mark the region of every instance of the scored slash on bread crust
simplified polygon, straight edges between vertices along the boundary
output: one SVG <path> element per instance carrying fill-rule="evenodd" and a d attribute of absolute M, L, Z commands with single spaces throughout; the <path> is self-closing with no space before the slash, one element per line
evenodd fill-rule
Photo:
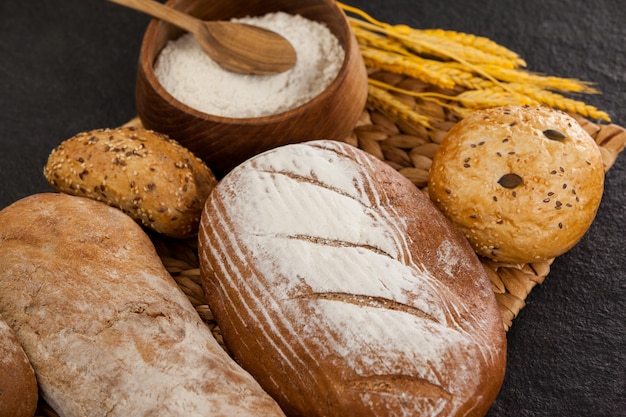
<path fill-rule="evenodd" d="M 216 187 L 205 205 L 199 235 L 199 253 L 202 278 L 208 300 L 230 352 L 280 404 L 288 415 L 328 416 L 351 415 L 483 415 L 494 400 L 504 376 L 506 341 L 495 299 L 481 264 L 465 239 L 407 179 L 366 153 L 348 145 L 331 141 L 315 141 L 297 145 L 290 145 L 256 156 L 233 170 Z"/>

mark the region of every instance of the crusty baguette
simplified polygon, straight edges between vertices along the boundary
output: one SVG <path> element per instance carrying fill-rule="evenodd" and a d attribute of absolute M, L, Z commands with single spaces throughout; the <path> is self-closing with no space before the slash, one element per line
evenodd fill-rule
<path fill-rule="evenodd" d="M 484 269 L 466 240 L 415 186 L 387 165 L 360 150 L 339 142 L 316 141 L 279 148 L 256 156 L 233 170 L 219 183 L 207 201 L 199 231 L 199 247 L 203 285 L 230 352 L 280 404 L 288 416 L 484 416 L 500 389 L 505 369 L 506 338 L 495 298 Z"/>
<path fill-rule="evenodd" d="M 221 348 L 188 300 L 165 269 L 149 238 L 137 223 L 119 210 L 90 199 L 62 194 L 45 193 L 27 197 L 0 211 L 0 310 L 17 334 L 36 372 L 42 398 L 61 416 L 115 416 L 126 417 L 157 416 L 283 416 L 275 402 Z"/>
<path fill-rule="evenodd" d="M 35 413 L 37 405 L 38 394 L 37 385 L 34 372 L 26 355 L 14 332 L 8 325 L 0 314 L 0 417 L 32 417 Z"/>
<path fill-rule="evenodd" d="M 189 238 L 196 235 L 201 212 L 205 201 L 216 182 L 214 175 L 204 162 L 174 140 L 162 134 L 139 127 L 126 126 L 112 129 L 98 129 L 80 133 L 62 143 L 52 151 L 44 168 L 44 175 L 53 188 L 64 193 L 91 198 L 121 209 L 143 225 L 167 236 L 178 238 Z"/>

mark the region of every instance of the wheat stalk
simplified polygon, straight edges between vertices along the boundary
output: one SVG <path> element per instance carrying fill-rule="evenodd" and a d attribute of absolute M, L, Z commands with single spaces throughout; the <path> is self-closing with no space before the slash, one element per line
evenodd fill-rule
<path fill-rule="evenodd" d="M 419 54 L 425 54 L 434 56 L 444 60 L 452 58 L 457 61 L 465 61 L 471 64 L 478 65 L 482 64 L 495 65 L 505 68 L 517 68 L 521 64 L 516 60 L 512 60 L 505 56 L 497 55 L 491 53 L 480 49 L 470 44 L 458 43 L 455 37 L 441 35 L 437 32 L 425 32 L 409 28 L 397 35 L 394 30 L 389 36 L 397 37 L 398 40 L 408 48 Z"/>
<path fill-rule="evenodd" d="M 409 55 L 410 53 L 405 47 L 391 39 L 388 38 L 360 27 L 356 22 L 355 24 L 351 25 L 352 30 L 357 40 L 361 46 L 370 47 L 381 51 L 392 52 L 402 55 Z"/>
<path fill-rule="evenodd" d="M 468 114 L 467 110 L 510 104 L 544 104 L 584 116 L 610 122 L 609 114 L 581 101 L 568 98 L 554 91 L 588 94 L 599 93 L 590 83 L 571 78 L 564 78 L 544 75 L 525 70 L 526 63 L 514 52 L 484 37 L 439 29 L 420 30 L 404 25 L 390 25 L 375 19 L 358 8 L 338 3 L 343 10 L 357 15 L 360 19 L 349 17 L 351 27 L 357 39 L 365 63 L 370 69 L 387 71 L 420 80 L 444 90 L 462 87 L 465 91 L 458 95 L 421 96 L 422 99 L 440 100 L 441 105 L 453 108 L 461 116 Z M 425 125 L 423 118 L 416 117 L 417 112 L 393 96 L 389 91 L 412 95 L 408 91 L 370 82 L 370 106 L 377 107 L 393 116 Z M 405 116 L 401 112 L 411 112 Z"/>
<path fill-rule="evenodd" d="M 387 71 L 412 77 L 445 89 L 450 88 L 454 88 L 457 83 L 446 72 L 441 70 L 441 65 L 436 62 L 429 62 L 418 57 L 408 57 L 386 52 L 376 49 L 366 48 L 362 48 L 361 51 L 363 59 L 366 65 L 371 68 L 383 69 Z"/>
<path fill-rule="evenodd" d="M 510 105 L 539 105 L 540 102 L 524 95 L 516 94 L 512 94 L 508 91 L 504 90 L 498 86 L 493 86 L 495 87 L 478 90 L 468 90 L 453 98 L 461 103 L 465 108 L 472 109 L 482 109 Z"/>
<path fill-rule="evenodd" d="M 498 80 L 510 83 L 519 83 L 536 86 L 545 89 L 567 92 L 572 92 L 588 94 L 599 94 L 598 90 L 591 86 L 591 83 L 571 78 L 564 78 L 552 76 L 548 76 L 524 70 L 503 68 L 495 65 L 482 65 L 480 69 L 491 75 Z"/>
<path fill-rule="evenodd" d="M 568 98 L 560 94 L 543 89 L 533 85 L 510 83 L 511 88 L 520 93 L 530 98 L 538 101 L 546 105 L 560 109 L 571 113 L 575 113 L 590 118 L 610 122 L 610 117 L 606 112 L 598 110 L 596 107 L 589 105 L 581 101 Z"/>
<path fill-rule="evenodd" d="M 384 89 L 377 86 L 370 82 L 368 86 L 368 93 L 367 104 L 376 108 L 394 120 L 402 120 L 406 122 L 418 124 L 422 125 L 426 127 L 430 127 L 430 125 L 428 117 L 417 112 L 407 105 L 396 98 Z"/>
<path fill-rule="evenodd" d="M 448 38 L 459 44 L 473 47 L 491 55 L 498 56 L 508 59 L 516 67 L 525 67 L 526 63 L 518 54 L 499 44 L 485 37 L 476 36 L 476 35 L 441 29 L 426 29 L 421 31 L 432 36 L 435 36 Z"/>

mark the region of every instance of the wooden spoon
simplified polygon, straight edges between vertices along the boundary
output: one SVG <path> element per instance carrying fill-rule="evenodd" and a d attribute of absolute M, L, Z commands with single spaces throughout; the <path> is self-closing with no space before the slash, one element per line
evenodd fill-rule
<path fill-rule="evenodd" d="M 277 74 L 291 69 L 295 64 L 297 57 L 295 50 L 289 41 L 280 35 L 272 31 L 251 25 L 226 21 L 204 21 L 191 16 L 152 0 L 108 0 L 110 1 L 145 13 L 181 28 L 193 34 L 204 52 L 222 67 L 230 71 L 244 74 L 267 75 Z"/>

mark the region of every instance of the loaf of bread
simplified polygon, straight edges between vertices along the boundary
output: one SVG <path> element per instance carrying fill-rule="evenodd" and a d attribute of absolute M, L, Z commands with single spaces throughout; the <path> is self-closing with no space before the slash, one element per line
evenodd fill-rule
<path fill-rule="evenodd" d="M 98 129 L 80 133 L 62 143 L 52 151 L 44 168 L 44 175 L 53 188 L 64 193 L 91 198 L 119 208 L 143 225 L 169 237 L 178 238 L 190 238 L 196 236 L 201 212 L 205 201 L 216 182 L 213 172 L 202 161 L 173 139 L 161 134 L 144 128 L 127 126 L 111 129 Z"/>
<path fill-rule="evenodd" d="M 0 314 L 0 417 L 30 417 L 34 416 L 37 406 L 38 395 L 37 384 L 34 372 L 26 355 L 14 332 Z"/>
<path fill-rule="evenodd" d="M 282 411 L 248 374 L 239 367 L 218 344 L 187 298 L 164 268 L 149 238 L 135 221 L 117 209 L 90 199 L 62 194 L 45 193 L 24 198 L 3 209 L 0 215 L 0 310 L 18 336 L 35 370 L 43 399 L 62 417 L 221 416 L 283 416 Z"/>
<path fill-rule="evenodd" d="M 447 216 L 460 228 L 480 255 L 505 263 L 526 263 L 546 260 L 563 254 L 576 244 L 589 228 L 596 214 L 603 194 L 604 176 L 602 157 L 598 147 L 591 137 L 572 117 L 561 111 L 547 107 L 507 106 L 478 111 L 464 119 L 452 128 L 442 142 L 433 160 L 429 175 L 428 190 L 431 198 Z"/>
<path fill-rule="evenodd" d="M 422 192 L 395 170 L 357 148 L 338 142 L 321 140 L 278 148 L 254 157 L 231 171 L 216 187 L 205 205 L 199 233 L 199 248 L 203 285 L 230 352 L 279 403 L 288 416 L 484 416 L 500 389 L 505 369 L 506 339 L 500 314 L 485 271 L 463 235 L 453 228 Z"/>

